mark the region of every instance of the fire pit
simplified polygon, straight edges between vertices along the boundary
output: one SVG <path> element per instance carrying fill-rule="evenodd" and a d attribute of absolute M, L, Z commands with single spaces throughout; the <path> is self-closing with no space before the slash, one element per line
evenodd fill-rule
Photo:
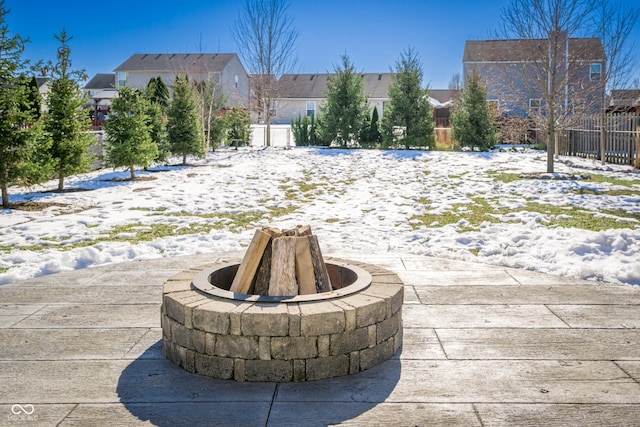
<path fill-rule="evenodd" d="M 332 287 L 331 291 L 304 295 L 274 296 L 237 293 L 230 290 L 241 266 L 240 259 L 232 259 L 185 271 L 169 279 L 164 285 L 162 309 L 163 349 L 165 357 L 188 371 L 216 378 L 240 381 L 262 381 L 283 382 L 316 380 L 357 373 L 377 365 L 391 358 L 402 344 L 402 322 L 403 284 L 395 273 L 372 265 L 336 259 L 328 259 L 325 263 Z"/>

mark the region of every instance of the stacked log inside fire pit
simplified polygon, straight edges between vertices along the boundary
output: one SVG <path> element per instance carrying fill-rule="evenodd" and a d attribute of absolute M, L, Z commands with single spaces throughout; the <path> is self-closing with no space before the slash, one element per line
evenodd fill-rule
<path fill-rule="evenodd" d="M 241 263 L 231 286 L 229 290 L 237 293 L 276 296 L 290 296 L 329 292 L 332 290 L 328 272 L 322 256 L 317 237 L 312 234 L 311 227 L 307 225 L 285 230 L 270 228 L 257 229 Z"/>

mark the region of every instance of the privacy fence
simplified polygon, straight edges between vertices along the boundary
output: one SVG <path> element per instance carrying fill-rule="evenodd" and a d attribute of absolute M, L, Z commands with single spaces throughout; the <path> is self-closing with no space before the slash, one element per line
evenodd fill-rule
<path fill-rule="evenodd" d="M 605 119 L 604 126 L 606 133 L 606 141 L 604 153 L 605 161 L 609 163 L 631 165 L 640 165 L 640 113 L 625 113 L 621 114 L 608 114 Z M 601 139 L 602 118 L 598 116 L 585 116 L 572 128 L 567 131 L 565 143 L 560 148 L 560 154 L 564 155 L 598 159 L 602 158 L 600 139 Z"/>

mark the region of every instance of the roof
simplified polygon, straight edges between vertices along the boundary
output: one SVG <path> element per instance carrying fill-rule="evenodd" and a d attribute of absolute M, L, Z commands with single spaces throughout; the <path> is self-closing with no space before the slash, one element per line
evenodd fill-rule
<path fill-rule="evenodd" d="M 511 39 L 509 40 L 470 40 L 466 41 L 463 57 L 463 62 L 513 62 L 530 61 L 538 58 L 538 53 L 547 51 L 548 39 Z M 604 49 L 600 40 L 596 38 L 569 38 L 569 51 L 574 55 L 579 55 L 582 59 L 595 60 L 603 60 L 605 57 Z"/>
<path fill-rule="evenodd" d="M 128 59 L 114 70 L 115 72 L 132 71 L 154 71 L 158 72 L 196 70 L 211 71 L 222 71 L 231 60 L 238 55 L 234 53 L 183 53 L 179 54 L 134 54 Z"/>
<path fill-rule="evenodd" d="M 440 104 L 445 104 L 448 102 L 453 102 L 461 91 L 457 89 L 430 89 L 429 92 L 430 98 L 437 100 Z"/>
<path fill-rule="evenodd" d="M 115 73 L 104 73 L 102 74 L 97 74 L 85 85 L 85 89 L 89 90 L 90 89 L 98 89 L 98 90 L 111 88 L 115 88 Z"/>
<path fill-rule="evenodd" d="M 640 89 L 626 89 L 622 90 L 611 90 L 611 95 L 610 97 L 611 101 L 611 105 L 620 106 L 635 106 L 640 104 Z"/>
<path fill-rule="evenodd" d="M 280 97 L 285 98 L 324 98 L 329 78 L 335 74 L 325 74 L 283 74 L 278 81 L 280 92 Z M 390 73 L 365 73 L 361 75 L 364 80 L 364 90 L 366 95 L 370 98 L 388 98 L 388 87 L 394 74 Z"/>

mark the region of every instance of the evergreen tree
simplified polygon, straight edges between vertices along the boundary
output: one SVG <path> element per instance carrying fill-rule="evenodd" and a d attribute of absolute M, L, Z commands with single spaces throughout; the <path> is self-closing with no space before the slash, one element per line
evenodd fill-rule
<path fill-rule="evenodd" d="M 42 182 L 49 178 L 52 170 L 48 155 L 48 141 L 42 138 L 41 128 L 36 120 L 36 106 L 27 109 L 21 107 L 30 103 L 27 88 L 27 82 L 21 75 L 27 64 L 22 59 L 22 53 L 27 40 L 17 35 L 11 35 L 5 21 L 5 17 L 9 12 L 4 6 L 4 0 L 0 0 L 0 185 L 2 196 L 2 203 L 4 208 L 10 207 L 9 201 L 8 186 L 15 184 L 30 185 Z"/>
<path fill-rule="evenodd" d="M 326 94 L 326 103 L 320 107 L 322 118 L 322 130 L 323 138 L 327 141 L 335 141 L 340 147 L 346 147 L 350 144 L 359 142 L 360 132 L 365 118 L 369 115 L 364 92 L 364 83 L 361 75 L 357 72 L 347 56 L 343 54 L 341 66 L 334 67 L 335 74 L 329 77 Z"/>
<path fill-rule="evenodd" d="M 250 135 L 250 127 L 251 123 L 249 115 L 246 111 L 236 107 L 233 107 L 225 113 L 225 117 L 227 132 L 227 140 L 235 144 L 240 144 L 244 145 L 248 144 Z"/>
<path fill-rule="evenodd" d="M 383 121 L 385 144 L 389 146 L 398 144 L 403 145 L 406 150 L 412 147 L 422 147 L 431 148 L 435 145 L 434 126 L 431 110 L 428 100 L 428 89 L 422 89 L 422 83 L 423 73 L 419 58 L 412 48 L 408 48 L 395 63 L 395 74 L 389 88 L 389 102 L 384 112 Z"/>
<path fill-rule="evenodd" d="M 171 155 L 170 148 L 167 138 L 166 125 L 166 118 L 163 114 L 159 103 L 150 101 L 147 99 L 145 104 L 146 106 L 147 126 L 150 137 L 157 147 L 157 156 L 154 160 L 158 162 L 167 162 L 169 156 Z"/>
<path fill-rule="evenodd" d="M 24 111 L 32 111 L 36 119 L 39 119 L 41 116 L 42 106 L 42 98 L 40 93 L 38 84 L 37 80 L 34 75 L 27 83 L 27 101 L 24 107 Z"/>
<path fill-rule="evenodd" d="M 146 168 L 158 157 L 158 148 L 150 136 L 147 113 L 149 108 L 145 99 L 131 88 L 124 87 L 119 89 L 119 97 L 113 100 L 111 115 L 105 125 L 106 139 L 105 149 L 106 155 L 106 163 L 114 167 L 125 167 L 129 169 L 131 179 L 135 181 L 135 166 Z"/>
<path fill-rule="evenodd" d="M 483 151 L 488 150 L 498 143 L 499 137 L 495 126 L 493 113 L 487 103 L 487 94 L 486 90 L 481 83 L 478 74 L 472 74 L 467 80 L 465 87 L 451 115 L 452 135 L 452 139 L 460 144 L 461 147 L 466 147 Z"/>
<path fill-rule="evenodd" d="M 166 162 L 171 154 L 166 131 L 167 121 L 166 112 L 168 104 L 169 94 L 167 89 L 160 77 L 152 77 L 143 92 L 146 103 L 147 127 L 152 140 L 156 145 L 158 149 L 158 155 L 155 161 L 160 162 Z"/>
<path fill-rule="evenodd" d="M 182 156 L 182 164 L 186 166 L 186 158 L 189 154 L 198 157 L 203 157 L 205 148 L 203 142 L 199 106 L 190 84 L 186 76 L 178 76 L 175 81 L 173 88 L 173 97 L 168 110 L 168 117 L 167 134 L 170 147 L 173 154 Z"/>
<path fill-rule="evenodd" d="M 146 91 L 145 92 L 147 99 L 155 103 L 160 107 L 162 114 L 166 114 L 169 104 L 170 99 L 169 92 L 168 88 L 161 78 L 160 76 L 156 77 L 157 78 L 152 77 L 147 85 Z"/>
<path fill-rule="evenodd" d="M 86 171 L 90 168 L 93 158 L 89 153 L 89 147 L 97 142 L 89 130 L 89 117 L 84 107 L 86 100 L 81 91 L 80 82 L 87 77 L 84 70 L 72 70 L 68 42 L 73 38 L 67 36 L 66 30 L 62 30 L 61 34 L 54 37 L 62 44 L 58 49 L 57 56 L 57 63 L 49 62 L 45 69 L 49 75 L 51 88 L 47 100 L 48 113 L 45 117 L 45 130 L 52 143 L 50 152 L 54 162 L 55 172 L 58 178 L 58 190 L 62 191 L 64 187 L 64 177 Z"/>
<path fill-rule="evenodd" d="M 294 141 L 297 146 L 308 146 L 310 143 L 310 126 L 309 121 L 305 115 L 303 119 L 299 114 L 296 119 L 291 121 L 291 126 L 294 138 Z"/>
<path fill-rule="evenodd" d="M 382 141 L 382 137 L 380 132 L 380 128 L 379 117 L 377 106 L 374 106 L 371 116 L 370 120 L 365 121 L 365 125 L 362 132 L 361 143 L 363 146 L 373 148 L 379 145 Z"/>

